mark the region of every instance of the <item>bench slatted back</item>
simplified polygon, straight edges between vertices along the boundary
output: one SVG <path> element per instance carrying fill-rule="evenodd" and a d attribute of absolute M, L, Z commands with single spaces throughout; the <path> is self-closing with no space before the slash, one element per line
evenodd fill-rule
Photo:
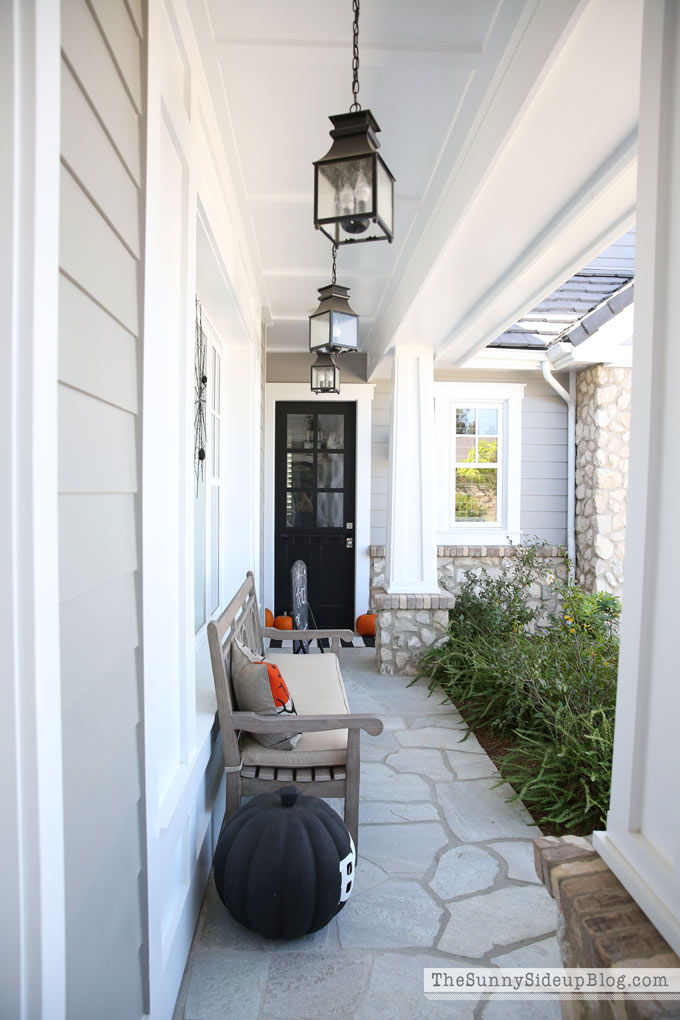
<path fill-rule="evenodd" d="M 244 583 L 218 619 L 209 623 L 207 630 L 223 745 L 225 764 L 233 767 L 241 763 L 237 735 L 232 728 L 232 713 L 236 708 L 231 677 L 231 647 L 235 637 L 253 651 L 265 654 L 253 575 L 249 571 Z"/>

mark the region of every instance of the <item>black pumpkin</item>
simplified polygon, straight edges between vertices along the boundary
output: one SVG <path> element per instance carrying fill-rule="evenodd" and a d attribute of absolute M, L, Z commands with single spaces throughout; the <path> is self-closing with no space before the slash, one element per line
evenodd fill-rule
<path fill-rule="evenodd" d="M 344 905 L 351 891 L 356 863 L 355 846 L 342 819 L 320 798 L 303 795 L 293 786 L 254 798 L 235 813 L 221 833 L 214 857 L 214 880 L 221 900 L 237 922 L 270 939 L 294 939 L 323 928 Z"/>

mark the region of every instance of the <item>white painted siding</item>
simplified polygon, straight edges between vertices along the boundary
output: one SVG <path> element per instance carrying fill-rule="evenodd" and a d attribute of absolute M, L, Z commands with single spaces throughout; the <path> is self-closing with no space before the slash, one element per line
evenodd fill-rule
<path fill-rule="evenodd" d="M 144 1015 L 143 825 L 140 723 L 141 673 L 138 659 L 139 421 L 140 258 L 144 200 L 140 190 L 143 50 L 139 21 L 133 21 L 124 0 L 63 0 L 62 135 L 59 351 L 59 475 L 62 710 L 65 842 L 67 1015 L 71 1017 L 132 1018 Z"/>
<path fill-rule="evenodd" d="M 528 536 L 535 536 L 553 545 L 566 544 L 567 508 L 567 418 L 566 405 L 550 388 L 538 373 L 476 371 L 472 372 L 436 372 L 436 381 L 522 383 L 526 386 L 522 409 L 522 459 L 520 528 Z M 371 538 L 371 544 L 384 546 L 386 539 L 388 456 L 391 398 L 391 383 L 387 380 L 376 380 L 372 419 Z M 568 385 L 567 379 L 559 377 L 564 385 Z"/>

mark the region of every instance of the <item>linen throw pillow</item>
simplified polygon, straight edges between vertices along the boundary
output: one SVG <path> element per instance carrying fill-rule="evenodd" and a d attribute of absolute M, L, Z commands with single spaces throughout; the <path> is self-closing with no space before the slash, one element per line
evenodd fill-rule
<path fill-rule="evenodd" d="M 233 687 L 238 710 L 255 712 L 265 715 L 297 715 L 295 706 L 278 666 L 271 663 L 235 639 L 232 644 L 231 653 L 231 671 Z M 272 734 L 252 733 L 253 738 L 266 747 L 280 749 L 293 749 L 302 737 L 300 732 L 291 732 L 284 734 Z"/>

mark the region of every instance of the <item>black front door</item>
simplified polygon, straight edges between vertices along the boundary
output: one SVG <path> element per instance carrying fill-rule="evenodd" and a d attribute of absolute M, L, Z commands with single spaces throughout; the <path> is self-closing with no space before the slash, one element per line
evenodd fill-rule
<path fill-rule="evenodd" d="M 298 558 L 307 564 L 309 604 L 318 627 L 354 627 L 355 487 L 356 405 L 351 402 L 276 403 L 275 475 L 275 613 L 290 612 L 290 568 Z"/>

